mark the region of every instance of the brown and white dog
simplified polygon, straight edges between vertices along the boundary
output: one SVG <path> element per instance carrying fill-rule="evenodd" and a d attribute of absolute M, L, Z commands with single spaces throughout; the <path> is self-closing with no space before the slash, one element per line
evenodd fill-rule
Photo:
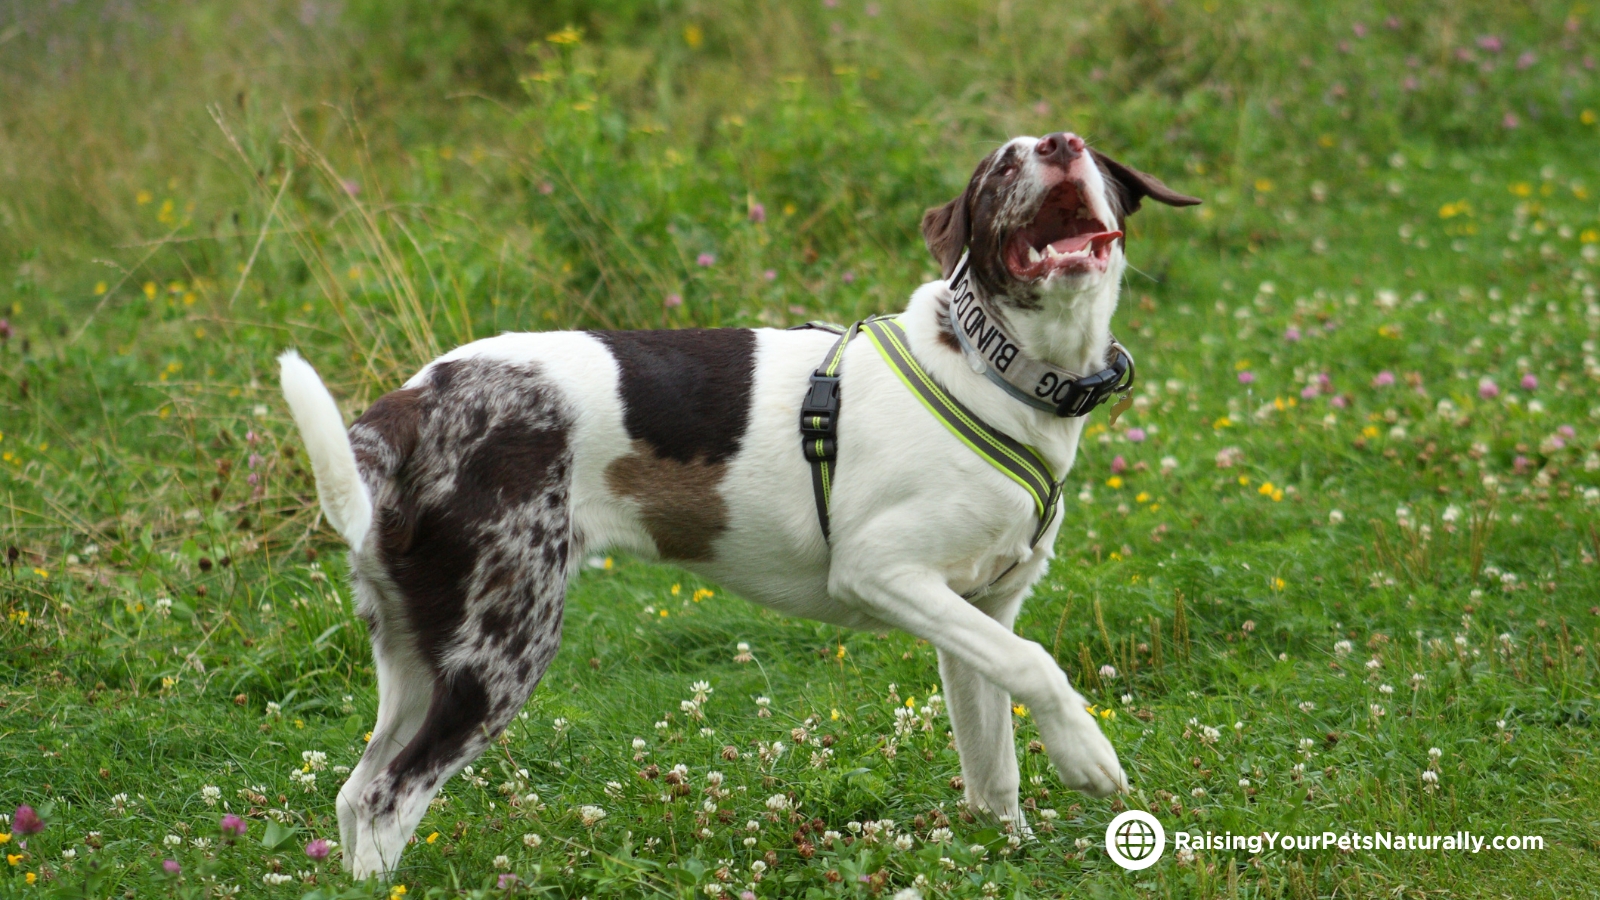
<path fill-rule="evenodd" d="M 1066 785 L 1097 796 L 1127 789 L 1117 755 L 1048 651 L 1011 631 L 1019 606 L 1048 565 L 1060 516 L 1036 545 L 1034 506 L 1025 491 L 969 449 L 919 403 L 865 340 L 850 342 L 845 353 L 830 540 L 822 536 L 797 429 L 799 403 L 834 336 L 821 331 L 725 330 L 510 333 L 456 348 L 374 403 L 349 429 L 315 371 L 292 350 L 281 356 L 283 389 L 308 451 L 327 519 L 348 543 L 358 610 L 371 629 L 380 707 L 369 746 L 337 797 L 346 864 L 358 877 L 390 872 L 440 784 L 476 758 L 522 706 L 558 649 L 565 592 L 586 553 L 607 547 L 672 560 L 776 611 L 852 628 L 904 630 L 934 644 L 971 808 L 1022 823 L 1010 709 L 1013 699 L 1032 709 L 1050 758 Z M 947 279 L 965 249 L 983 303 L 1007 324 L 1028 356 L 1082 374 L 1104 368 L 1124 264 L 1124 221 L 1146 197 L 1175 206 L 1199 202 L 1089 148 L 1074 134 L 1013 138 L 982 160 L 961 196 L 924 216 L 923 234 Z M 1072 466 L 1085 418 L 1060 418 L 1017 402 L 968 365 L 951 330 L 949 285 L 939 280 L 917 288 L 901 318 L 912 353 L 947 391 L 993 427 L 1037 450 L 1061 478 Z"/>

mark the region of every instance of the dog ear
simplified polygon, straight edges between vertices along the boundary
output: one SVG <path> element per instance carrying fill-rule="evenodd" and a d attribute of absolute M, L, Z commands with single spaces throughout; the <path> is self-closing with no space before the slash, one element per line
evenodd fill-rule
<path fill-rule="evenodd" d="M 944 205 L 928 209 L 923 216 L 921 227 L 926 246 L 941 268 L 942 277 L 948 279 L 953 272 L 970 240 L 971 228 L 968 208 L 971 189 L 970 184 L 958 197 Z"/>
<path fill-rule="evenodd" d="M 1159 178 L 1126 165 L 1098 151 L 1093 151 L 1094 158 L 1102 173 L 1120 195 L 1123 215 L 1130 215 L 1139 209 L 1142 198 L 1147 197 L 1170 206 L 1181 207 L 1201 204 L 1200 199 L 1176 192 L 1163 183 Z"/>

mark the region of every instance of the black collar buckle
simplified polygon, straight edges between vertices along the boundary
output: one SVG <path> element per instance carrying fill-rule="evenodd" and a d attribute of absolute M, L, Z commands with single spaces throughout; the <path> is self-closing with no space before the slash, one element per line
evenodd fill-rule
<path fill-rule="evenodd" d="M 1134 383 L 1134 364 L 1132 358 L 1121 345 L 1113 340 L 1111 345 L 1112 355 L 1111 364 L 1105 369 L 1072 382 L 1063 398 L 1056 407 L 1056 416 L 1061 417 L 1080 417 L 1091 412 L 1116 394 L 1128 392 Z"/>

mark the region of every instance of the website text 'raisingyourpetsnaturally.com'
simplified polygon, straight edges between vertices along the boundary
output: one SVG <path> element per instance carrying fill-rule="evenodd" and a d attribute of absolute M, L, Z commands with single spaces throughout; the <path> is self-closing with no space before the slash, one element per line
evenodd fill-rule
<path fill-rule="evenodd" d="M 1383 831 L 1361 832 L 1352 831 L 1303 834 L 1288 834 L 1280 832 L 1262 832 L 1250 834 L 1175 831 L 1171 837 L 1174 851 L 1243 851 L 1253 853 L 1316 850 L 1480 853 L 1486 851 L 1531 851 L 1545 849 L 1545 838 L 1540 835 L 1487 835 L 1464 831 L 1441 834 Z"/>

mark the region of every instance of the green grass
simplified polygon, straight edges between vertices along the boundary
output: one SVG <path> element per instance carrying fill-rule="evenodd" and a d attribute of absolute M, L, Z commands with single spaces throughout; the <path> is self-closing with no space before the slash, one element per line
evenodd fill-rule
<path fill-rule="evenodd" d="M 495 893 L 502 872 L 520 876 L 518 891 L 563 896 L 706 896 L 713 881 L 765 896 L 886 896 L 926 878 L 925 896 L 1291 897 L 1582 896 L 1600 884 L 1596 731 L 1600 469 L 1600 199 L 1596 13 L 1560 4 L 1187 4 L 635 3 L 257 4 L 250 9 L 171 0 L 137 7 L 86 3 L 0 13 L 0 311 L 13 331 L 0 346 L 0 486 L 8 561 L 0 593 L 0 806 L 35 805 L 48 828 L 6 844 L 0 895 L 373 897 Z M 563 652 L 504 741 L 440 795 L 391 885 L 354 885 L 302 853 L 311 837 L 338 838 L 332 798 L 375 713 L 370 657 L 272 374 L 275 353 L 300 346 L 354 414 L 444 348 L 506 329 L 782 324 L 895 309 L 933 269 L 915 230 L 922 209 L 955 195 L 975 160 L 1005 136 L 1066 127 L 1207 202 L 1196 211 L 1146 210 L 1131 220 L 1131 273 L 1115 327 L 1140 360 L 1139 404 L 1112 429 L 1097 416 L 1072 477 L 1057 560 L 1018 620 L 1100 708 L 1135 788 L 1125 801 L 1091 801 L 1059 787 L 1021 710 L 1016 735 L 1037 839 L 1012 850 L 994 825 L 963 817 L 944 717 L 897 736 L 894 713 L 938 690 L 933 649 L 903 635 L 852 633 L 768 614 L 682 572 L 622 557 L 586 569 L 569 599 Z M 1159 810 L 1168 830 L 1543 835 L 1542 852 L 1218 852 L 1126 874 L 1099 847 L 1118 802 Z M 913 847 L 859 838 L 800 854 L 794 816 L 768 810 L 775 794 L 844 836 L 848 823 L 892 819 Z M 225 810 L 247 816 L 248 837 L 229 847 L 217 827 Z M 638 772 L 688 767 L 687 797 Z M 679 706 L 707 681 L 703 723 Z M 572 23 L 577 43 L 545 40 Z"/>

